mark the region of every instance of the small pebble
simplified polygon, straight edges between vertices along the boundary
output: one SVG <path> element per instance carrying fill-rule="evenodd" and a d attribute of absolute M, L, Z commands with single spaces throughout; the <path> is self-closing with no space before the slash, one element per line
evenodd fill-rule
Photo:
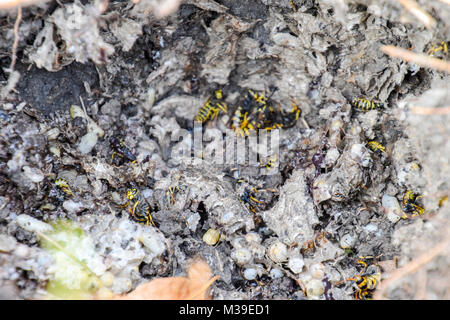
<path fill-rule="evenodd" d="M 306 285 L 306 293 L 308 297 L 312 298 L 316 298 L 323 294 L 324 292 L 324 286 L 322 281 L 317 279 L 311 279 Z"/>
<path fill-rule="evenodd" d="M 25 167 L 24 165 L 23 170 L 25 174 L 32 182 L 37 183 L 42 182 L 44 178 L 44 173 L 43 175 L 42 171 L 37 168 L 26 166 Z"/>
<path fill-rule="evenodd" d="M 243 275 L 246 280 L 255 280 L 258 274 L 256 269 L 252 268 L 247 268 L 246 270 L 245 268 Z"/>
<path fill-rule="evenodd" d="M 275 269 L 271 269 L 269 274 L 271 278 L 275 279 L 283 277 L 283 273 L 280 269 L 276 268 L 273 268 Z"/>
<path fill-rule="evenodd" d="M 309 268 L 309 272 L 312 277 L 319 280 L 323 279 L 323 278 L 325 274 L 325 268 L 323 264 L 321 263 L 313 263 Z"/>
<path fill-rule="evenodd" d="M 38 232 L 43 233 L 48 232 L 53 230 L 52 226 L 46 223 L 25 214 L 22 214 L 17 216 L 16 220 L 18 225 L 24 229 L 31 232 Z"/>
<path fill-rule="evenodd" d="M 84 204 L 81 202 L 77 202 L 69 199 L 69 200 L 64 201 L 62 207 L 69 213 L 78 213 L 82 211 L 86 208 Z"/>
<path fill-rule="evenodd" d="M 245 240 L 249 243 L 259 243 L 261 242 L 261 238 L 258 233 L 254 232 L 250 232 L 245 235 Z"/>
<path fill-rule="evenodd" d="M 208 244 L 213 246 L 214 245 L 218 242 L 220 238 L 220 234 L 218 230 L 214 229 L 209 229 L 203 236 L 203 241 Z"/>
<path fill-rule="evenodd" d="M 385 194 L 382 198 L 382 205 L 385 210 L 386 216 L 389 221 L 393 223 L 399 222 L 398 221 L 402 218 L 400 217 L 405 216 L 404 212 L 403 212 L 397 199 L 396 198 Z"/>
<path fill-rule="evenodd" d="M 274 243 L 268 248 L 268 255 L 271 260 L 278 263 L 286 261 L 288 256 L 288 252 L 287 247 L 284 243 L 278 241 Z"/>
<path fill-rule="evenodd" d="M 302 270 L 304 265 L 304 261 L 302 257 L 296 256 L 292 257 L 290 257 L 288 262 L 288 266 L 291 271 L 296 274 L 300 273 Z"/>
<path fill-rule="evenodd" d="M 141 235 L 140 240 L 144 246 L 150 250 L 153 254 L 158 255 L 162 254 L 163 253 L 165 249 L 165 245 L 164 244 L 154 232 L 150 233 L 146 232 Z"/>
<path fill-rule="evenodd" d="M 16 246 L 17 242 L 15 238 L 8 235 L 2 234 L 0 234 L 0 252 L 9 252 L 13 250 Z"/>
<path fill-rule="evenodd" d="M 341 248 L 346 249 L 353 247 L 355 243 L 355 237 L 354 237 L 350 234 L 344 234 L 341 238 L 340 240 L 340 244 Z"/>
<path fill-rule="evenodd" d="M 240 248 L 235 250 L 231 252 L 231 258 L 239 265 L 244 265 L 250 262 L 252 258 L 251 252 L 247 249 L 244 248 Z"/>
<path fill-rule="evenodd" d="M 81 153 L 86 154 L 90 153 L 94 147 L 98 140 L 98 137 L 96 133 L 92 132 L 89 132 L 81 138 L 79 143 L 78 145 L 78 149 Z"/>
<path fill-rule="evenodd" d="M 57 139 L 58 135 L 59 137 L 60 132 L 58 128 L 54 128 L 50 129 L 47 133 L 48 140 L 53 140 Z"/>

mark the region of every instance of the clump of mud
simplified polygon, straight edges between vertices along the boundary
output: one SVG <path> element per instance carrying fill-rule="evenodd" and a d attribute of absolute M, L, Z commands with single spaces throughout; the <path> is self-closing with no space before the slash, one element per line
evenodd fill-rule
<path fill-rule="evenodd" d="M 449 113 L 425 116 L 411 111 L 416 107 L 436 111 L 449 100 L 449 76 L 389 57 L 378 50 L 385 43 L 426 53 L 448 39 L 448 6 L 437 1 L 423 6 L 438 21 L 435 29 L 425 29 L 397 4 L 387 1 L 211 1 L 184 1 L 174 13 L 161 18 L 155 9 L 166 1 L 110 1 L 107 8 L 78 1 L 51 2 L 24 8 L 18 35 L 16 72 L 21 73 L 14 90 L 9 90 L 14 11 L 0 14 L 0 83 L 4 89 L 0 109 L 0 296 L 6 298 L 40 298 L 51 276 L 52 257 L 38 245 L 38 232 L 44 232 L 51 222 L 64 217 L 75 222 L 90 236 L 102 261 L 96 276 L 111 275 L 107 285 L 114 293 L 127 293 L 148 279 L 182 274 L 189 259 L 200 255 L 220 278 L 212 287 L 213 299 L 353 299 L 359 289 L 351 279 L 365 272 L 359 258 L 381 267 L 381 283 L 395 270 L 444 239 L 449 207 L 443 199 L 448 195 Z M 241 143 L 255 153 L 261 144 L 252 135 L 225 140 L 249 91 L 266 96 L 280 115 L 289 115 L 295 104 L 302 111 L 292 126 L 279 127 L 272 143 L 278 146 L 277 158 L 257 157 L 256 164 L 232 149 Z M 432 273 L 424 298 L 448 298 L 448 285 L 434 279 L 448 279 L 448 254 L 443 253 L 425 269 Z M 222 90 L 227 109 L 198 127 L 193 119 L 216 90 Z M 127 203 L 127 190 L 138 189 L 141 201 L 147 203 L 153 223 L 140 224 Z M 383 294 L 396 299 L 419 298 L 415 293 L 424 284 L 406 277 Z M 404 211 L 403 197 L 408 189 L 422 196 L 425 214 L 416 216 Z M 354 107 L 354 98 L 384 102 L 384 107 L 366 111 Z M 212 228 L 221 234 L 211 245 L 203 241 L 203 235 Z M 71 194 L 54 183 L 61 178 L 70 186 Z M 218 152 L 224 148 L 233 150 L 231 156 Z M 443 60 L 449 57 L 443 52 L 435 51 Z M 382 147 L 373 149 L 372 140 Z"/>

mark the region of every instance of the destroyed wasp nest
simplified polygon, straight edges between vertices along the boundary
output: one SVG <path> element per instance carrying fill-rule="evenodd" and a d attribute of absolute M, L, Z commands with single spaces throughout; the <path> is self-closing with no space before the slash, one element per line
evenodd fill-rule
<path fill-rule="evenodd" d="M 448 164 L 438 162 L 448 154 L 442 131 L 429 140 L 414 140 L 414 133 L 406 129 L 405 118 L 415 128 L 448 128 L 448 122 L 441 118 L 436 126 L 408 116 L 408 107 L 416 103 L 433 108 L 448 100 L 448 80 L 444 75 L 385 56 L 378 48 L 386 43 L 440 55 L 434 44 L 449 38 L 445 33 L 444 10 L 435 10 L 443 32 L 436 32 L 402 21 L 400 9 L 386 2 L 358 1 L 342 5 L 332 1 L 247 1 L 240 5 L 233 1 L 185 1 L 176 13 L 158 20 L 145 11 L 146 0 L 137 5 L 112 1 L 106 11 L 76 1 L 50 7 L 23 9 L 16 68 L 22 74 L 16 92 L 12 91 L 1 104 L 0 153 L 0 259 L 2 295 L 21 298 L 42 297 L 46 284 L 55 274 L 52 256 L 37 244 L 40 234 L 50 232 L 53 223 L 63 217 L 75 222 L 88 238 L 77 254 L 114 294 L 126 294 L 154 277 L 184 276 L 189 259 L 200 254 L 219 278 L 211 287 L 212 299 L 349 299 L 372 296 L 372 287 L 358 286 L 356 279 L 367 279 L 366 271 L 398 258 L 399 266 L 407 263 L 418 241 L 409 240 L 402 228 L 410 228 L 421 238 L 436 227 L 427 213 L 443 211 Z M 250 140 L 253 132 L 279 130 L 279 152 L 277 157 L 261 157 L 256 164 L 241 163 L 223 164 L 200 160 L 232 143 L 216 138 L 234 130 L 253 152 L 258 146 Z M 5 28 L 0 32 L 2 52 L 9 52 L 14 34 Z M 195 149 L 194 158 L 181 152 L 191 149 L 195 134 L 203 133 L 202 150 Z M 364 269 L 357 262 L 359 256 L 374 256 Z M 442 176 L 431 169 L 432 184 L 423 172 L 429 168 L 442 168 Z M 126 190 L 136 190 L 138 197 L 129 197 Z M 6 74 L 0 73 L 1 85 L 6 85 Z M 407 100 L 415 96 L 423 97 L 418 102 Z M 204 124 L 199 130 L 194 121 Z M 430 201 L 430 194 L 440 196 Z"/>

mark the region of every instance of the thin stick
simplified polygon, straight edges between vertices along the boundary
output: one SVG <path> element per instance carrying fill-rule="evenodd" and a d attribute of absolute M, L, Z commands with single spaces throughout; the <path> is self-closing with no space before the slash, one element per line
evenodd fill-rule
<path fill-rule="evenodd" d="M 441 242 L 430 250 L 429 250 L 417 258 L 413 260 L 403 267 L 391 273 L 388 279 L 384 280 L 380 285 L 375 294 L 374 299 L 377 300 L 385 299 L 384 294 L 389 285 L 397 281 L 406 275 L 414 272 L 422 266 L 428 263 L 438 255 L 444 251 L 450 243 L 450 238 L 448 235 L 445 240 Z"/>
<path fill-rule="evenodd" d="M 13 74 L 15 65 L 16 64 L 17 56 L 17 54 L 16 56 L 19 39 L 19 29 L 20 23 L 22 19 L 22 9 L 20 5 L 17 10 L 17 15 L 13 30 L 14 34 L 14 39 L 12 49 L 11 58 L 11 62 L 9 70 L 9 74 Z"/>
<path fill-rule="evenodd" d="M 405 61 L 417 64 L 420 66 L 434 69 L 450 73 L 450 63 L 444 61 L 440 59 L 429 57 L 423 54 L 419 54 L 411 52 L 407 50 L 390 45 L 386 45 L 381 47 L 381 51 L 386 54 L 390 56 L 395 58 L 399 58 Z"/>
<path fill-rule="evenodd" d="M 196 292 L 192 295 L 187 298 L 186 300 L 193 300 L 206 291 L 216 280 L 220 278 L 219 276 L 216 276 L 211 279 Z"/>
<path fill-rule="evenodd" d="M 411 112 L 416 114 L 423 115 L 445 115 L 450 114 L 450 106 L 446 107 L 433 108 L 429 108 L 418 106 L 412 106 L 411 108 Z"/>
<path fill-rule="evenodd" d="M 436 26 L 436 22 L 434 18 L 432 17 L 426 12 L 413 0 L 396 0 L 399 2 L 412 14 L 418 19 L 428 28 L 430 28 Z"/>
<path fill-rule="evenodd" d="M 47 0 L 0 0 L 0 9 L 9 9 L 14 8 L 19 6 L 21 7 L 25 7 L 25 6 L 37 4 L 38 2 L 49 1 Z"/>

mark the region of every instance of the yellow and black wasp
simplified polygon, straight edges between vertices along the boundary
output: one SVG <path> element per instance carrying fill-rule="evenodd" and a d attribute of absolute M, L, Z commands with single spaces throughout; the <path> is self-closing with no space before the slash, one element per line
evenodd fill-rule
<path fill-rule="evenodd" d="M 357 288 L 355 295 L 355 300 L 370 299 L 374 291 L 381 280 L 381 269 L 377 264 L 373 264 L 369 266 L 367 264 L 364 260 L 373 257 L 369 256 L 370 257 L 360 257 L 360 259 L 356 262 L 364 266 L 363 270 L 356 276 L 352 278 L 346 279 L 349 281 L 354 281 Z"/>
<path fill-rule="evenodd" d="M 233 114 L 231 122 L 231 126 L 237 135 L 242 137 L 247 136 L 253 131 L 256 131 L 257 127 L 257 121 L 256 116 L 258 115 L 254 112 L 259 108 L 264 108 L 267 99 L 263 95 L 259 95 L 251 90 L 248 90 L 247 94 L 245 94 L 242 104 L 237 107 Z"/>
<path fill-rule="evenodd" d="M 356 98 L 352 101 L 352 105 L 356 108 L 363 111 L 367 111 L 377 109 L 383 109 L 384 107 L 384 103 L 380 102 L 375 102 L 375 101 L 363 98 Z"/>
<path fill-rule="evenodd" d="M 167 191 L 166 192 L 167 200 L 170 205 L 173 205 L 175 203 L 175 199 L 176 193 L 180 192 L 180 188 L 177 186 L 173 187 L 169 187 Z"/>
<path fill-rule="evenodd" d="M 250 211 L 256 214 L 257 212 L 267 210 L 269 206 L 270 206 L 272 202 L 274 197 L 275 189 L 258 189 L 254 187 L 250 189 L 245 188 L 240 200 L 246 204 L 247 204 Z"/>
<path fill-rule="evenodd" d="M 259 206 L 259 205 L 264 204 L 264 202 L 256 198 L 255 196 L 258 191 L 255 187 L 251 189 L 245 188 L 243 193 L 241 197 L 241 201 L 249 205 L 249 209 L 254 213 L 256 213 Z"/>
<path fill-rule="evenodd" d="M 442 41 L 439 46 L 434 46 L 434 45 L 428 50 L 427 54 L 431 56 L 441 55 L 443 56 L 447 56 L 448 54 L 448 42 L 444 41 Z"/>
<path fill-rule="evenodd" d="M 226 103 L 222 100 L 224 99 L 222 90 L 215 90 L 214 97 L 208 99 L 204 105 L 200 109 L 195 117 L 195 121 L 202 123 L 204 123 L 209 119 L 213 120 L 217 117 L 220 111 L 227 113 L 228 109 Z"/>
<path fill-rule="evenodd" d="M 267 162 L 263 163 L 260 164 L 265 167 L 268 170 L 272 170 L 270 169 L 274 168 L 278 166 L 278 158 L 276 154 L 267 159 Z"/>
<path fill-rule="evenodd" d="M 371 150 L 375 152 L 378 151 L 385 153 L 386 151 L 385 147 L 383 145 L 376 141 L 369 141 L 367 144 Z"/>
<path fill-rule="evenodd" d="M 441 197 L 438 203 L 438 207 L 440 208 L 446 205 L 448 201 L 449 197 L 446 195 L 447 196 L 443 196 L 442 199 Z"/>
<path fill-rule="evenodd" d="M 68 196 L 70 197 L 74 196 L 74 195 L 66 179 L 62 178 L 58 178 L 53 182 L 54 187 L 49 188 L 47 193 L 44 199 L 45 204 L 41 207 L 46 207 L 52 203 L 56 205 L 60 205 L 65 201 Z"/>
<path fill-rule="evenodd" d="M 151 215 L 151 207 L 147 202 L 142 196 L 140 192 L 137 188 L 129 188 L 126 195 L 128 202 L 121 206 L 124 208 L 128 207 L 130 213 L 132 218 L 139 223 L 147 225 L 151 222 L 153 226 L 157 227 L 156 226 Z"/>
<path fill-rule="evenodd" d="M 67 181 L 63 178 L 60 178 L 55 180 L 55 185 L 66 194 L 70 196 L 72 196 L 74 195 Z"/>
<path fill-rule="evenodd" d="M 241 103 L 235 110 L 232 117 L 231 124 L 232 129 L 241 137 L 248 136 L 250 133 L 262 130 L 270 131 L 279 128 L 288 128 L 293 126 L 299 118 L 301 114 L 301 109 L 293 103 L 291 111 L 287 112 L 273 108 L 273 103 L 270 99 L 249 89 L 245 95 Z"/>
<path fill-rule="evenodd" d="M 408 189 L 403 197 L 402 204 L 402 208 L 405 213 L 409 213 L 413 216 L 423 215 L 425 212 L 425 210 L 423 206 L 419 205 L 417 200 L 424 197 L 421 195 L 419 195 Z"/>
<path fill-rule="evenodd" d="M 128 162 L 136 163 L 136 155 L 133 153 L 127 148 L 122 140 L 115 137 L 111 137 L 109 140 L 110 144 L 114 151 L 113 150 L 112 157 L 112 163 L 114 166 L 118 166 L 122 165 L 125 161 L 130 161 Z"/>

